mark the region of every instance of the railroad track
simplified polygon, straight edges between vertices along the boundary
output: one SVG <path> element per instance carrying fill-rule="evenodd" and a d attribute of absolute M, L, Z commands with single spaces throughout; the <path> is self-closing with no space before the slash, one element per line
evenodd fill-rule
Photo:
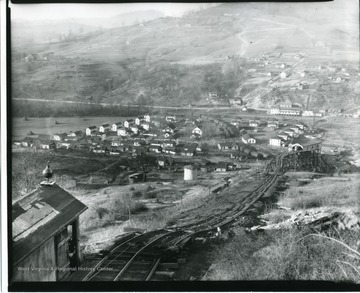
<path fill-rule="evenodd" d="M 224 213 L 197 221 L 189 224 L 168 227 L 168 229 L 161 229 L 152 231 L 142 234 L 130 234 L 126 236 L 110 250 L 82 280 L 83 281 L 134 281 L 167 280 L 172 279 L 173 271 L 178 265 L 174 260 L 174 256 L 167 257 L 167 252 L 173 255 L 179 253 L 179 245 L 197 237 L 208 234 L 212 231 L 216 231 L 219 226 L 223 231 L 230 225 L 231 225 L 255 203 L 265 193 L 276 185 L 278 179 L 282 174 L 282 162 L 285 155 L 280 155 L 272 159 L 276 166 L 275 171 L 271 174 L 267 174 L 262 184 L 250 192 L 246 198 L 236 205 L 233 209 L 229 210 Z M 170 263 L 163 262 L 173 258 Z"/>
<path fill-rule="evenodd" d="M 95 266 L 81 281 L 147 281 L 152 279 L 162 260 L 164 250 L 175 246 L 185 239 L 191 234 L 182 230 L 177 231 L 167 230 L 156 230 L 150 232 L 138 235 L 131 235 L 124 238 L 122 242 L 118 244 L 102 259 Z"/>

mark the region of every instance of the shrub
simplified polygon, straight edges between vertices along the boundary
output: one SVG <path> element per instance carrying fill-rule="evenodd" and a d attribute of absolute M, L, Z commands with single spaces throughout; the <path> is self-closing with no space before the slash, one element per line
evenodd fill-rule
<path fill-rule="evenodd" d="M 135 189 L 133 185 L 132 187 L 130 187 L 129 191 L 130 189 L 130 191 L 134 191 Z"/>
<path fill-rule="evenodd" d="M 344 231 L 340 233 L 336 231 L 331 231 L 330 234 L 312 234 L 308 231 L 295 231 L 280 231 L 262 234 L 257 236 L 244 234 L 236 235 L 233 241 L 227 243 L 220 247 L 215 251 L 214 271 L 207 279 L 214 280 L 230 279 L 243 280 L 309 280 L 350 281 L 360 283 L 360 278 L 359 267 L 360 263 L 359 252 L 356 248 L 359 237 L 359 232 L 351 231 Z"/>
<path fill-rule="evenodd" d="M 148 210 L 148 209 L 144 203 L 140 202 L 135 202 L 133 206 L 131 208 L 131 213 L 135 213 L 134 214 Z"/>
<path fill-rule="evenodd" d="M 97 214 L 99 219 L 102 219 L 105 215 L 109 213 L 109 210 L 105 208 L 101 207 L 100 207 L 96 209 Z"/>
<path fill-rule="evenodd" d="M 138 190 L 139 191 L 133 191 L 132 193 L 132 197 L 137 198 L 141 197 L 143 194 L 142 192 Z"/>

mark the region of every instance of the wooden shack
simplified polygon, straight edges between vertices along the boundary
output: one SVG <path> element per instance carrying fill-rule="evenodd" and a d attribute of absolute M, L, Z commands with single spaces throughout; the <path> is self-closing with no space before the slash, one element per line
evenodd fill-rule
<path fill-rule="evenodd" d="M 87 207 L 70 194 L 55 184 L 49 185 L 41 186 L 31 193 L 12 204 L 12 246 L 10 259 L 12 264 L 12 281 L 18 282 L 25 281 L 57 281 L 65 279 L 81 262 L 81 257 L 79 241 L 79 215 L 85 211 Z"/>

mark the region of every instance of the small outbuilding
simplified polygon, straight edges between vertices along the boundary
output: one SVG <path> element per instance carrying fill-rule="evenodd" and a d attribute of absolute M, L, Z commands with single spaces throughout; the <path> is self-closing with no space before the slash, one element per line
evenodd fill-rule
<path fill-rule="evenodd" d="M 81 256 L 79 240 L 80 231 L 79 228 L 79 217 L 87 208 L 86 206 L 55 183 L 51 185 L 41 186 L 31 193 L 12 204 L 12 247 L 11 252 L 12 274 L 12 281 L 18 282 L 29 281 L 57 281 L 65 279 L 75 267 L 80 265 L 81 261 Z"/>

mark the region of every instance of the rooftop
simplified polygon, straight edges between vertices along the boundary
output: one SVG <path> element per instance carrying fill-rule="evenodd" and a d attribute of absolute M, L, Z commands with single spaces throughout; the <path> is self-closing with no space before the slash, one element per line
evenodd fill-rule
<path fill-rule="evenodd" d="M 13 251 L 13 264 L 15 265 L 50 238 L 65 226 L 70 223 L 83 212 L 88 208 L 70 194 L 55 184 L 48 186 L 41 186 L 23 198 L 12 204 L 12 229 Z"/>

